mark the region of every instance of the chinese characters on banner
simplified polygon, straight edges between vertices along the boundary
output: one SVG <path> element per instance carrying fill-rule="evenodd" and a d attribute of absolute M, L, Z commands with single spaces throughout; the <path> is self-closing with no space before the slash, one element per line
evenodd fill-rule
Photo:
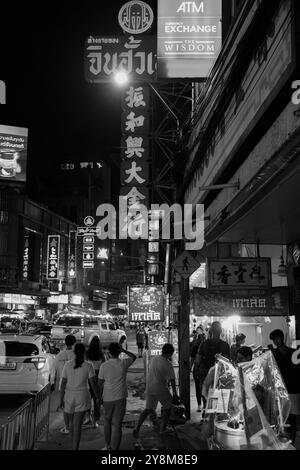
<path fill-rule="evenodd" d="M 150 92 L 148 88 L 144 86 L 136 85 L 128 88 L 125 92 L 122 101 L 123 114 L 122 115 L 122 129 L 121 156 L 122 160 L 121 165 L 121 183 L 123 187 L 120 192 L 124 202 L 124 217 L 122 221 L 122 232 L 126 233 L 131 239 L 147 238 L 147 230 L 148 226 L 147 222 L 148 214 L 143 207 L 149 207 L 149 192 L 148 188 L 149 180 L 149 135 L 150 121 L 149 116 Z"/>
<path fill-rule="evenodd" d="M 29 264 L 29 236 L 27 235 L 25 235 L 24 239 L 24 243 L 23 262 L 23 266 L 22 275 L 24 281 L 28 280 Z"/>
<path fill-rule="evenodd" d="M 47 279 L 52 280 L 58 280 L 59 270 L 59 265 L 60 243 L 60 236 L 58 235 L 49 235 L 48 237 L 47 260 Z"/>
<path fill-rule="evenodd" d="M 68 270 L 69 278 L 72 279 L 76 278 L 76 231 L 70 231 L 69 238 L 69 263 Z"/>
<path fill-rule="evenodd" d="M 207 268 L 208 288 L 228 289 L 237 288 L 267 288 L 271 287 L 271 266 L 270 259 L 266 258 L 260 258 L 256 259 L 248 258 L 238 258 L 234 259 L 208 259 Z"/>
<path fill-rule="evenodd" d="M 130 77 L 130 81 L 155 81 L 156 77 L 156 36 L 147 36 L 137 39 L 133 36 L 111 37 L 95 37 L 91 36 L 86 40 L 85 51 L 85 77 L 88 82 L 95 83 L 111 82 L 113 75 L 118 71 L 125 71 Z"/>

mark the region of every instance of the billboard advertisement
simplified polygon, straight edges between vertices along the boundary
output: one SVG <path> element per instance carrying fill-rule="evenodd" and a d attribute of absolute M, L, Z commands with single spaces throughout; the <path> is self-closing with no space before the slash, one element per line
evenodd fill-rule
<path fill-rule="evenodd" d="M 26 182 L 27 153 L 28 135 L 28 129 L 24 128 L 8 126 L 0 124 L 0 180 Z"/>
<path fill-rule="evenodd" d="M 242 288 L 270 288 L 272 283 L 271 272 L 271 258 L 234 258 L 232 259 L 207 259 L 207 278 L 208 288 L 212 288 L 228 290 Z"/>
<path fill-rule="evenodd" d="M 222 44 L 222 0 L 211 0 L 188 2 L 180 0 L 158 0 L 158 78 L 206 78 L 213 66 L 219 54 Z"/>
<path fill-rule="evenodd" d="M 164 293 L 163 286 L 149 285 L 144 285 L 142 286 L 129 286 L 129 321 L 136 322 L 162 322 L 164 319 Z"/>

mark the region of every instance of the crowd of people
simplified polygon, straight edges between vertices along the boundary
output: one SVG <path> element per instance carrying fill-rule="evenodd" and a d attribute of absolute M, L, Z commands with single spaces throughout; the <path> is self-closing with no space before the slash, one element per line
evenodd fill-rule
<path fill-rule="evenodd" d="M 94 336 L 87 349 L 82 343 L 77 343 L 74 335 L 68 335 L 65 339 L 66 349 L 58 354 L 56 358 L 57 377 L 59 378 L 60 406 L 64 412 L 64 426 L 60 432 L 70 435 L 71 447 L 74 451 L 79 448 L 82 425 L 90 418 L 95 426 L 99 425 L 101 405 L 104 411 L 104 434 L 106 445 L 105 450 L 119 450 L 122 436 L 122 422 L 126 411 L 127 387 L 127 371 L 138 356 L 126 350 L 118 343 L 110 343 L 107 354 L 103 352 L 99 338 Z M 190 345 L 191 369 L 195 383 L 198 411 L 205 411 L 209 390 L 214 386 L 216 355 L 221 355 L 235 364 L 252 361 L 253 355 L 252 348 L 245 346 L 246 336 L 242 333 L 236 334 L 235 343 L 231 346 L 221 338 L 222 328 L 220 322 L 214 322 L 206 332 L 200 325 L 193 333 L 193 339 Z M 156 431 L 165 434 L 173 405 L 179 399 L 176 388 L 174 369 L 172 363 L 174 348 L 172 344 L 164 344 L 160 356 L 153 357 L 150 363 L 146 388 L 146 403 L 133 432 L 134 439 L 138 439 L 141 426 L 149 415 Z M 271 348 L 281 373 L 291 400 L 291 409 L 289 418 L 291 441 L 295 443 L 296 431 L 296 418 L 300 413 L 300 393 L 297 374 L 292 362 L 292 357 L 295 351 L 285 345 L 283 331 L 275 330 L 269 335 L 276 348 Z M 141 323 L 136 330 L 136 339 L 139 357 L 141 357 L 147 342 L 148 329 Z M 159 426 L 156 411 L 159 402 L 162 407 L 162 418 Z"/>

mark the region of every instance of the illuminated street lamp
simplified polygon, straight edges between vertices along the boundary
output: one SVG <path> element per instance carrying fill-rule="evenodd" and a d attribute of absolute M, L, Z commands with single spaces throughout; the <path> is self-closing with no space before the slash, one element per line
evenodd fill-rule
<path fill-rule="evenodd" d="M 122 70 L 118 70 L 113 76 L 113 78 L 117 85 L 121 86 L 126 85 L 129 81 L 129 77 L 127 72 Z"/>

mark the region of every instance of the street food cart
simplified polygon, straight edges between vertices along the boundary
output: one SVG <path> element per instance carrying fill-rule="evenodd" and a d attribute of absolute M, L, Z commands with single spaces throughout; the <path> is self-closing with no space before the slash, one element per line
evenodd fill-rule
<path fill-rule="evenodd" d="M 215 369 L 214 387 L 210 390 L 207 402 L 206 415 L 211 423 L 211 434 L 208 440 L 209 449 L 232 450 L 281 450 L 294 449 L 289 444 L 289 440 L 286 434 L 286 423 L 290 409 L 289 397 L 273 354 L 269 351 L 250 362 L 239 364 L 236 369 L 227 359 L 217 355 L 217 363 Z"/>

